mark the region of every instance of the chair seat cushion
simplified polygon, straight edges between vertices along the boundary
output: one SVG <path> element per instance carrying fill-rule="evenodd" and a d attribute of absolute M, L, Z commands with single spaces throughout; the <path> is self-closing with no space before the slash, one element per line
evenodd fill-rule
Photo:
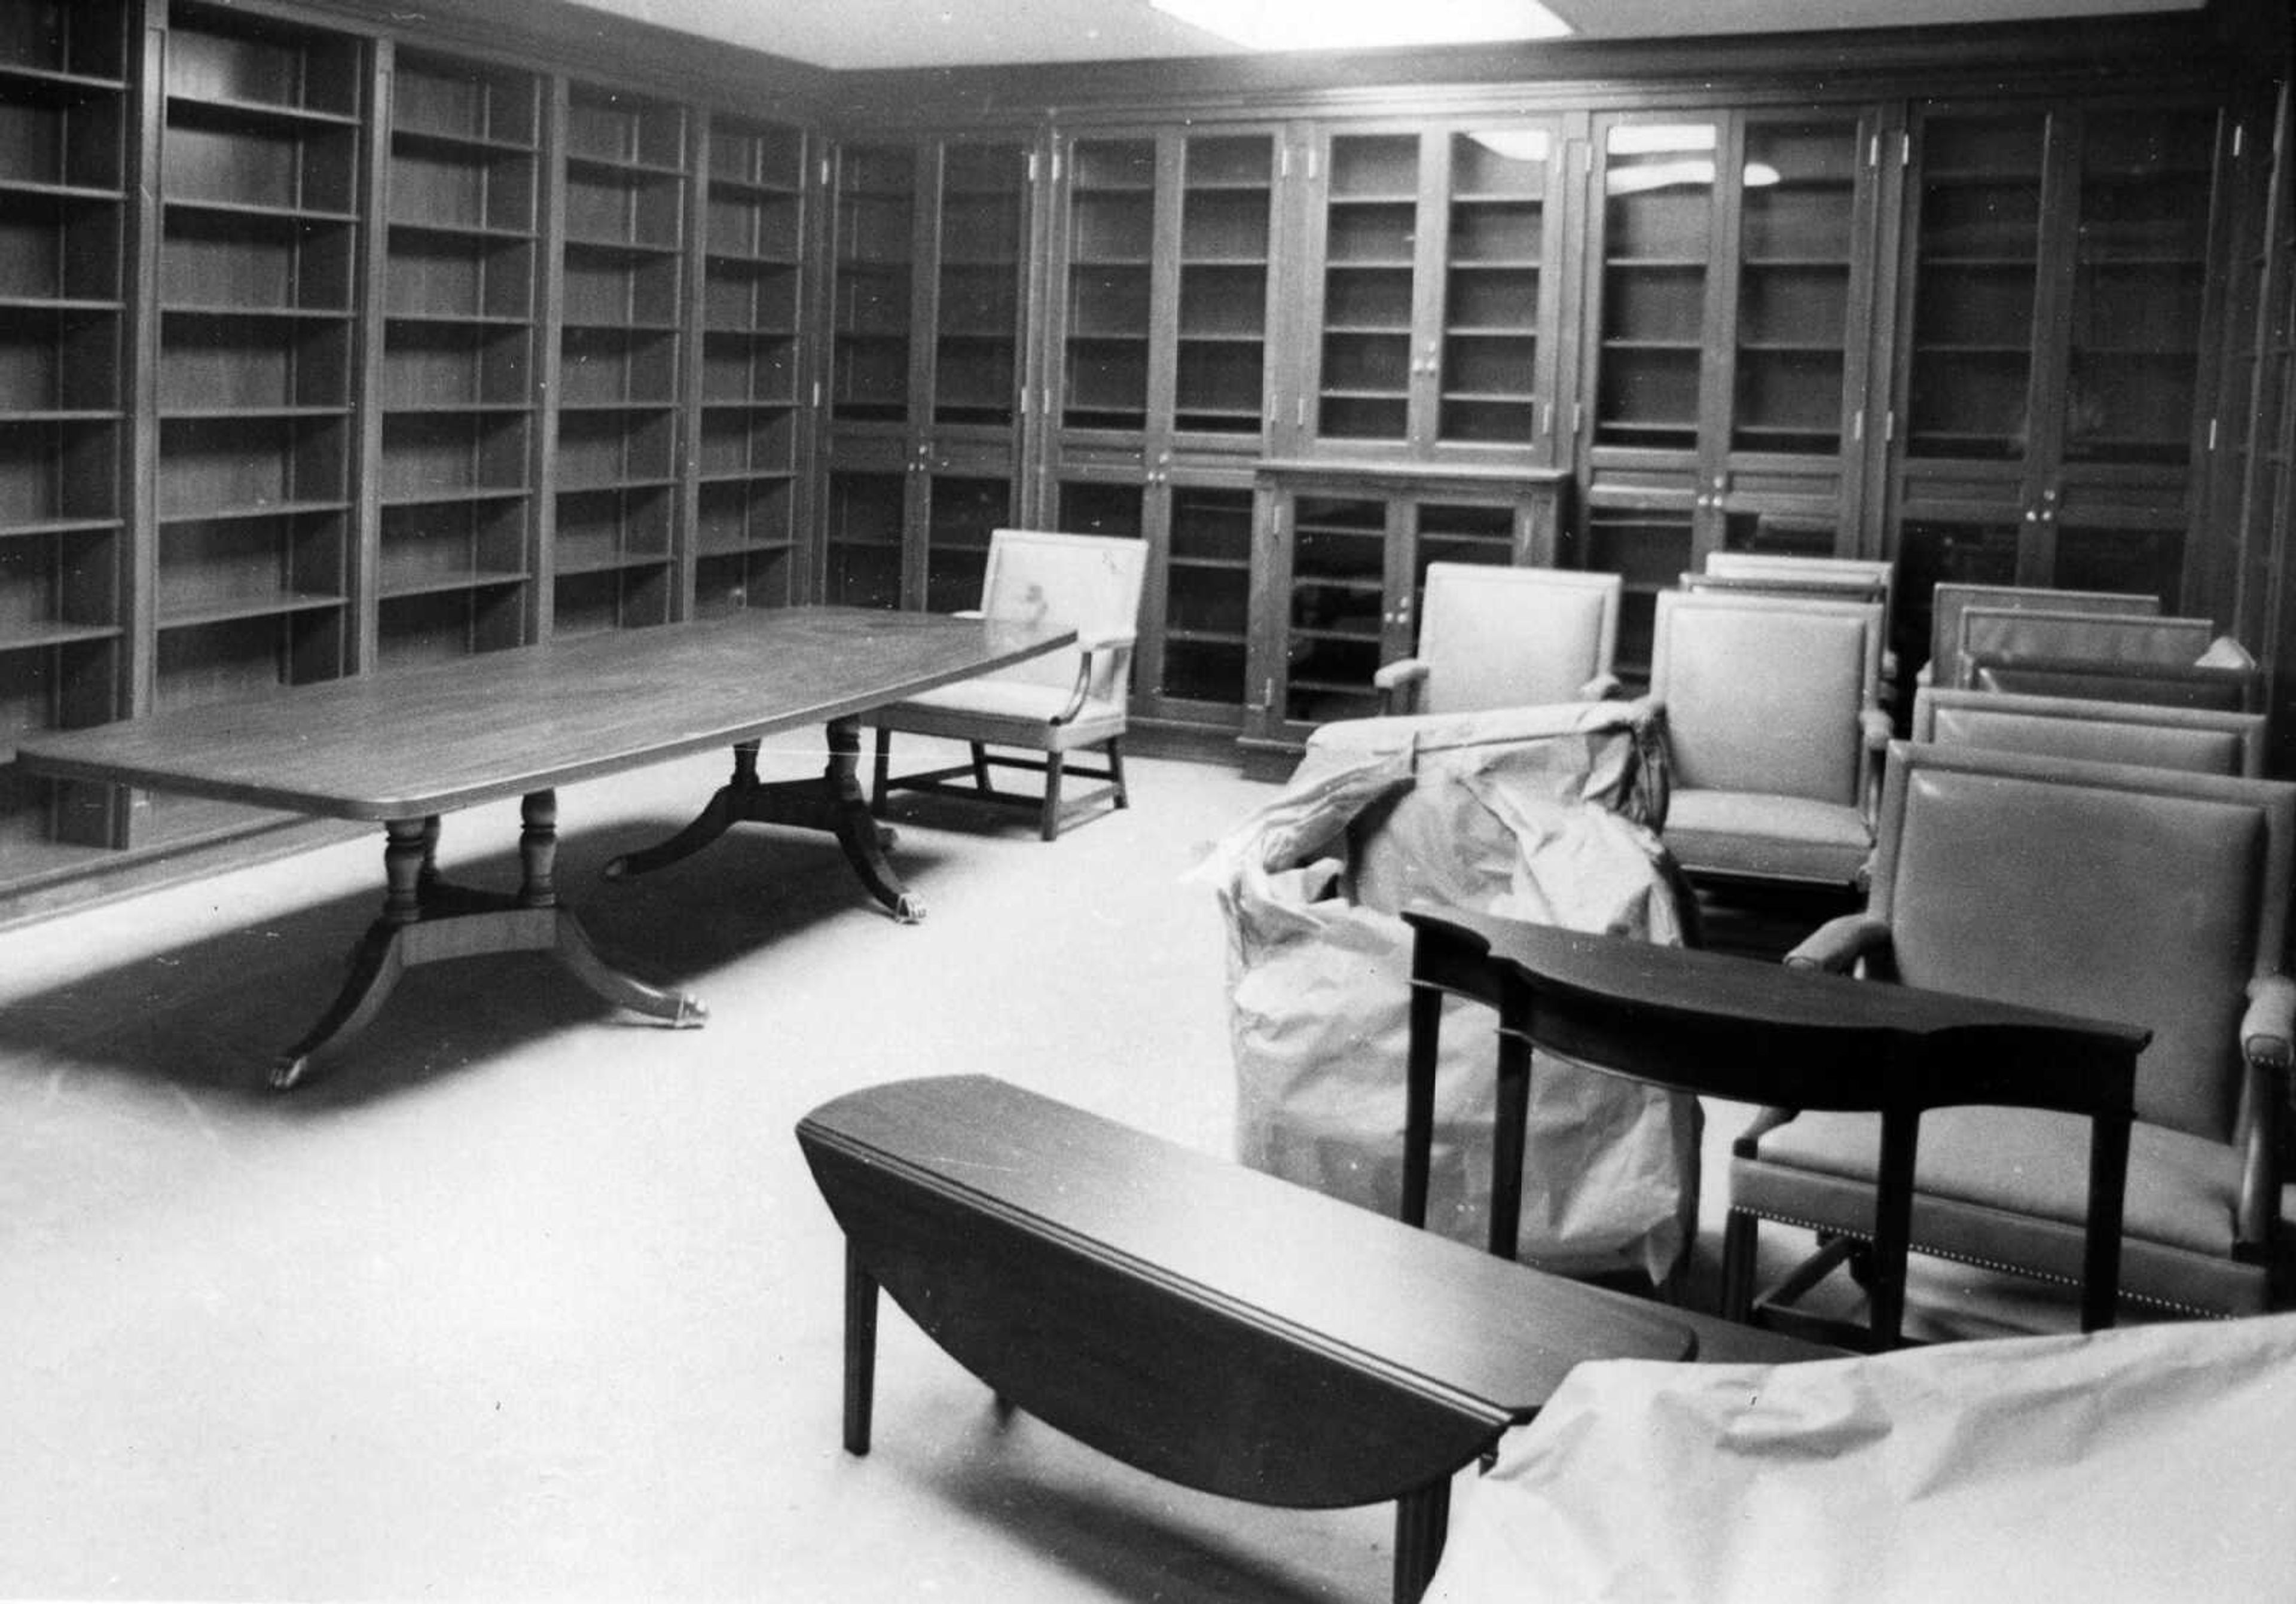
<path fill-rule="evenodd" d="M 1058 750 L 1103 741 L 1125 732 L 1125 710 L 1111 700 L 1088 697 L 1075 717 L 1057 726 L 1052 721 L 1070 703 L 1071 688 L 984 676 L 939 687 L 861 716 L 864 724 L 893 731 Z"/>
<path fill-rule="evenodd" d="M 1664 834 L 1667 843 L 1685 869 L 1843 884 L 1853 883 L 1863 871 L 1874 846 L 1874 835 L 1860 808 L 1802 797 L 1677 786 L 1671 792 Z"/>
<path fill-rule="evenodd" d="M 1913 1245 L 1976 1263 L 2021 1270 L 2078 1284 L 2085 1236 L 2090 1124 L 2079 1117 L 2021 1109 L 1956 1108 L 1931 1111 L 1921 1120 L 1917 1150 Z M 2141 1122 L 2134 1127 L 2124 1209 L 2122 1287 L 2126 1295 L 2194 1312 L 2254 1312 L 2263 1307 L 2264 1266 L 2231 1263 L 2241 1164 L 2238 1148 Z M 1732 1208 L 1819 1229 L 1871 1234 L 1880 1120 L 1871 1115 L 1808 1112 L 1759 1138 L 1758 1158 L 1734 1157 L 1731 1167 Z M 2296 1216 L 2296 1189 L 2290 1189 L 2283 1215 Z"/>

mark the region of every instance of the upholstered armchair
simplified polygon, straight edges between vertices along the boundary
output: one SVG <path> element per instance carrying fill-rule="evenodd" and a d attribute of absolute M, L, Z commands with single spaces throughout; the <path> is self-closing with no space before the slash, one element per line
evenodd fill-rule
<path fill-rule="evenodd" d="M 1747 581 L 1773 587 L 1781 594 L 1801 594 L 1837 600 L 1878 602 L 1883 609 L 1883 642 L 1881 672 L 1884 699 L 1898 675 L 1897 655 L 1892 646 L 1896 619 L 1896 567 L 1890 560 L 1821 557 L 1761 552 L 1714 551 L 1706 557 L 1705 575 L 1713 579 Z"/>
<path fill-rule="evenodd" d="M 2122 1229 L 2121 1300 L 2185 1316 L 2248 1313 L 2271 1307 L 2287 1293 L 2290 1247 L 2281 1133 L 2290 1097 L 2296 986 L 2284 972 L 2292 868 L 2296 868 L 2296 784 L 1978 749 L 1901 742 L 1892 747 L 1867 910 L 1826 924 L 1787 961 L 2139 1026 L 2153 1033 L 2140 1060 Z M 2087 1130 L 2062 1116 L 1996 1108 L 1938 1111 L 1921 1124 L 1911 1237 L 1912 1250 L 2073 1286 L 2080 1281 Z M 1744 1319 L 1752 1306 L 1757 1227 L 1766 1220 L 1817 1232 L 1824 1248 L 1786 1284 L 1804 1291 L 1873 1232 L 1876 1128 L 1867 1117 L 1768 1109 L 1734 1143 L 1725 1240 L 1724 1313 Z"/>
<path fill-rule="evenodd" d="M 1917 675 L 1917 683 L 1952 684 L 1961 642 L 1962 613 L 1972 605 L 1999 609 L 2140 616 L 2158 615 L 2160 608 L 2158 598 L 2145 594 L 1939 581 L 1932 590 L 1930 656 Z"/>
<path fill-rule="evenodd" d="M 1953 746 L 1976 746 L 2086 760 L 2137 764 L 2229 775 L 2262 776 L 2267 720 L 2260 714 L 2169 706 L 1924 686 L 1916 694 L 1910 734 L 1912 741 Z"/>
<path fill-rule="evenodd" d="M 1121 749 L 1146 550 L 1141 540 L 1008 529 L 993 531 L 984 572 L 980 616 L 1048 621 L 1077 630 L 1076 645 L 865 714 L 862 721 L 876 728 L 873 806 L 882 814 L 890 790 L 908 789 L 1025 806 L 1037 812 L 1041 839 L 1053 841 L 1062 826 L 1087 810 L 1128 806 Z M 902 776 L 890 774 L 890 737 L 898 732 L 964 741 L 970 747 L 970 763 Z M 1000 767 L 1031 771 L 1043 775 L 1041 792 L 1009 791 L 996 787 L 990 771 Z M 1103 782 L 1081 797 L 1064 793 L 1064 781 L 1071 773 Z M 1096 750 L 1104 760 L 1099 768 L 1070 767 L 1070 754 Z M 1032 755 L 1017 757 L 991 748 L 1017 749 Z"/>
<path fill-rule="evenodd" d="M 1877 765 L 1891 729 L 1877 701 L 1883 615 L 1879 604 L 1669 590 L 1656 598 L 1650 694 L 1665 706 L 1673 770 L 1666 841 L 1689 873 L 1850 887 L 1857 881 L 1872 848 Z"/>
<path fill-rule="evenodd" d="M 1416 654 L 1382 667 L 1374 677 L 1385 715 L 1449 714 L 1602 699 L 1618 689 L 1612 672 L 1623 580 L 1617 574 L 1436 561 L 1426 568 Z"/>

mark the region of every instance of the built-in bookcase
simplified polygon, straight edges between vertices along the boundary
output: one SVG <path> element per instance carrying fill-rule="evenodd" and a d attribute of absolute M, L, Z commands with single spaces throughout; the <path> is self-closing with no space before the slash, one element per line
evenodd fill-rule
<path fill-rule="evenodd" d="M 0 5 L 0 763 L 24 732 L 103 721 L 119 711 L 125 670 L 123 593 L 128 426 L 123 374 L 127 315 L 121 263 L 128 229 L 126 19 L 113 9 L 8 0 Z M 50 843 L 61 823 L 54 792 L 0 768 L 0 873 L 30 872 L 60 855 Z"/>
<path fill-rule="evenodd" d="M 532 636 L 534 567 L 540 98 L 534 77 L 401 52 L 393 62 L 388 170 L 376 553 L 376 656 L 383 667 L 520 644 Z"/>
<path fill-rule="evenodd" d="M 912 145 L 856 143 L 840 150 L 837 174 L 830 412 L 834 422 L 903 425 L 910 420 L 911 348 L 915 246 L 917 155 Z"/>
<path fill-rule="evenodd" d="M 684 265 L 689 187 L 688 112 L 679 105 L 576 83 L 569 87 L 565 116 L 562 274 L 556 442 L 554 627 L 556 636 L 668 621 L 677 608 Z"/>
<path fill-rule="evenodd" d="M 802 447 L 808 419 L 800 325 L 805 232 L 804 136 L 800 129 L 720 116 L 709 124 L 699 487 L 695 533 L 695 604 L 698 614 L 791 603 L 804 599 Z"/>

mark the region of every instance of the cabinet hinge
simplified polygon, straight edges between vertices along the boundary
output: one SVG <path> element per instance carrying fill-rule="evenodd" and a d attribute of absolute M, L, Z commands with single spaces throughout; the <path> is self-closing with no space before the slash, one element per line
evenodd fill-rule
<path fill-rule="evenodd" d="M 1885 413 L 1884 444 L 1894 442 L 1895 430 L 1895 417 L 1894 409 Z"/>
<path fill-rule="evenodd" d="M 1313 183 L 1319 175 L 1319 151 L 1312 146 L 1308 152 L 1307 178 Z"/>
<path fill-rule="evenodd" d="M 1304 429 L 1308 423 L 1306 397 L 1302 396 L 1295 402 L 1295 426 Z"/>
<path fill-rule="evenodd" d="M 1866 411 L 1863 407 L 1857 409 L 1853 416 L 1853 424 L 1852 434 L 1854 442 L 1861 444 L 1865 441 L 1866 423 Z"/>
<path fill-rule="evenodd" d="M 2206 449 L 2212 454 L 2217 450 L 2218 435 L 2218 420 L 2213 416 L 2210 419 Z"/>
<path fill-rule="evenodd" d="M 1287 179 L 1291 176 L 1292 166 L 1292 148 L 1287 144 L 1280 144 L 1278 150 L 1278 178 Z"/>
<path fill-rule="evenodd" d="M 831 181 L 831 161 L 828 156 L 824 155 L 819 165 L 819 181 L 825 188 Z"/>
<path fill-rule="evenodd" d="M 1019 406 L 1020 413 L 1024 417 L 1030 408 L 1031 403 L 1030 387 L 1025 384 L 1020 388 Z"/>
<path fill-rule="evenodd" d="M 1900 162 L 1901 168 L 1910 167 L 1911 158 L 1911 135 L 1909 132 L 1901 135 Z"/>
<path fill-rule="evenodd" d="M 2244 143 L 2244 124 L 2235 124 L 2234 127 L 2231 146 L 2231 154 L 2235 160 L 2242 156 Z"/>
<path fill-rule="evenodd" d="M 1571 433 L 1574 438 L 1579 438 L 1583 433 L 1584 424 L 1584 401 L 1574 401 L 1572 416 Z"/>
<path fill-rule="evenodd" d="M 817 409 L 821 406 L 823 400 L 823 389 L 821 381 L 816 378 L 811 384 L 811 406 Z"/>
<path fill-rule="evenodd" d="M 1877 133 L 1869 138 L 1868 152 L 1866 165 L 1870 168 L 1878 168 L 1879 154 L 1879 136 Z"/>
<path fill-rule="evenodd" d="M 1026 178 L 1029 183 L 1036 183 L 1037 176 L 1038 163 L 1037 152 L 1031 151 L 1026 156 Z"/>

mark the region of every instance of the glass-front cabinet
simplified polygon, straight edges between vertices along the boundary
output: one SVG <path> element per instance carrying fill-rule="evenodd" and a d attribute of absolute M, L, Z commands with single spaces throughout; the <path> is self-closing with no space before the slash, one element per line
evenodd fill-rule
<path fill-rule="evenodd" d="M 1539 462 L 1554 460 L 1562 352 L 1558 335 L 1563 233 L 1561 125 L 1553 121 L 1495 119 L 1472 122 L 1424 122 L 1324 130 L 1311 149 L 1310 233 L 1302 285 L 1308 334 L 1300 354 L 1304 370 L 1290 423 L 1310 451 Z"/>
<path fill-rule="evenodd" d="M 1055 140 L 1050 352 L 1052 425 L 1035 521 L 1069 532 L 1143 538 L 1151 547 L 1134 675 L 1135 716 L 1194 728 L 1233 731 L 1242 719 L 1251 570 L 1252 461 L 1267 447 L 1283 304 L 1276 272 L 1285 188 L 1295 157 L 1282 128 L 1233 124 L 1215 129 L 1080 130 Z"/>
<path fill-rule="evenodd" d="M 1923 104 L 1911 119 L 1897 341 L 1901 355 L 1889 480 L 1910 638 L 1928 639 L 1920 602 L 1941 578 L 2154 593 L 2173 611 L 2189 593 L 2187 540 L 2195 461 L 2207 450 L 2203 354 L 2216 310 L 2210 273 L 2220 117 L 2214 102 L 2153 99 L 2012 105 Z"/>
<path fill-rule="evenodd" d="M 1620 647 L 1621 671 L 1636 674 L 1646 664 L 1652 596 L 1718 548 L 1855 555 L 1879 549 L 1861 495 L 1871 403 L 1877 218 L 1881 216 L 1882 113 L 1853 107 L 1620 115 L 1596 119 L 1592 140 L 1582 398 L 1575 405 L 1585 511 L 1579 561 L 1627 577 Z"/>
<path fill-rule="evenodd" d="M 832 603 L 952 610 L 978 604 L 989 531 L 1019 521 L 1019 461 L 1026 388 L 1027 296 L 1034 214 L 1031 148 L 1023 138 L 930 138 L 915 141 L 843 143 L 832 155 L 827 478 L 822 499 L 823 599 Z"/>

